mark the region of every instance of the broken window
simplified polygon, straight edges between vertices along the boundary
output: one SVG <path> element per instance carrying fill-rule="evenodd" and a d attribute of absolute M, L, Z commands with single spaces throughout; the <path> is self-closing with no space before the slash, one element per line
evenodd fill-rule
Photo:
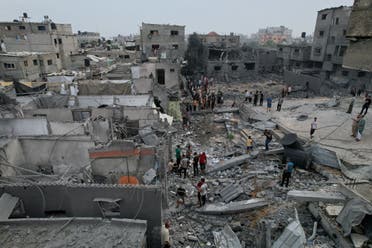
<path fill-rule="evenodd" d="M 171 30 L 171 34 L 172 36 L 176 36 L 180 33 L 176 30 Z"/>
<path fill-rule="evenodd" d="M 348 76 L 349 75 L 349 71 L 342 71 L 342 75 L 344 76 Z"/>
<path fill-rule="evenodd" d="M 165 83 L 165 70 L 163 69 L 157 69 L 156 71 L 157 83 L 160 84 L 164 85 Z"/>
<path fill-rule="evenodd" d="M 314 56 L 320 56 L 321 54 L 321 47 L 318 47 L 314 48 Z"/>
<path fill-rule="evenodd" d="M 346 36 L 347 32 L 347 30 L 345 28 L 343 31 L 343 35 Z"/>
<path fill-rule="evenodd" d="M 174 50 L 178 50 L 179 46 L 178 44 L 173 44 L 172 47 Z"/>
<path fill-rule="evenodd" d="M 232 65 L 231 68 L 232 71 L 236 71 L 238 68 L 238 66 L 236 65 Z"/>
<path fill-rule="evenodd" d="M 129 59 L 131 57 L 128 55 L 124 55 L 124 59 Z"/>
<path fill-rule="evenodd" d="M 245 63 L 244 66 L 245 64 L 245 69 L 248 70 L 254 70 L 255 68 L 255 63 Z"/>
<path fill-rule="evenodd" d="M 170 72 L 175 72 L 175 70 L 176 69 L 172 68 L 171 67 Z"/>
<path fill-rule="evenodd" d="M 51 60 L 47 60 L 47 64 L 50 65 L 54 64 L 52 63 L 54 62 L 50 59 Z"/>
<path fill-rule="evenodd" d="M 93 201 L 97 203 L 102 215 L 102 217 L 119 217 L 120 215 L 120 203 L 121 199 L 101 198 L 94 198 Z"/>
<path fill-rule="evenodd" d="M 322 30 L 320 31 L 319 32 L 319 37 L 323 37 L 324 35 L 324 31 Z"/>
<path fill-rule="evenodd" d="M 54 44 L 57 45 L 58 41 L 57 43 L 57 39 L 54 39 Z"/>
<path fill-rule="evenodd" d="M 55 23 L 51 23 L 51 28 L 52 30 L 56 30 L 57 28 L 57 27 Z"/>
<path fill-rule="evenodd" d="M 300 50 L 297 48 L 295 49 L 294 50 L 294 54 L 292 55 L 296 56 L 300 56 L 299 55 Z"/>
<path fill-rule="evenodd" d="M 35 58 L 33 61 L 33 65 L 36 66 L 38 65 L 38 62 Z"/>
<path fill-rule="evenodd" d="M 27 67 L 28 67 L 28 61 L 26 59 L 24 62 L 24 66 Z"/>
<path fill-rule="evenodd" d="M 62 39 L 60 37 L 58 40 L 59 45 L 60 44 L 62 44 Z"/>
<path fill-rule="evenodd" d="M 5 63 L 3 64 L 5 69 L 15 69 L 15 64 L 11 63 Z"/>
<path fill-rule="evenodd" d="M 60 57 L 59 53 L 56 53 L 56 56 L 58 60 Z"/>
<path fill-rule="evenodd" d="M 344 56 L 345 52 L 347 48 L 347 46 L 341 46 L 339 52 L 339 56 L 342 56 L 340 57 Z"/>
<path fill-rule="evenodd" d="M 26 28 L 26 27 L 22 25 L 20 26 L 19 27 L 20 30 L 25 30 Z"/>
<path fill-rule="evenodd" d="M 160 48 L 160 45 L 158 44 L 153 44 L 152 47 L 153 50 L 156 50 Z"/>
<path fill-rule="evenodd" d="M 326 20 L 327 16 L 327 14 L 322 14 L 321 18 L 322 20 Z"/>
<path fill-rule="evenodd" d="M 46 26 L 42 25 L 43 26 L 38 26 L 38 30 L 41 31 L 45 31 L 46 30 Z"/>
<path fill-rule="evenodd" d="M 220 71 L 221 70 L 221 66 L 214 66 L 214 70 L 216 71 Z"/>
<path fill-rule="evenodd" d="M 150 34 L 151 36 L 158 35 L 159 35 L 159 31 L 157 30 L 150 30 Z"/>
<path fill-rule="evenodd" d="M 366 73 L 365 71 L 359 71 L 357 75 L 359 77 L 365 77 Z"/>
<path fill-rule="evenodd" d="M 339 24 L 339 20 L 338 16 L 335 20 L 335 24 L 338 25 Z"/>
<path fill-rule="evenodd" d="M 11 26 L 5 26 L 5 30 L 11 31 L 9 30 L 11 30 Z"/>
<path fill-rule="evenodd" d="M 72 110 L 73 120 L 76 121 L 84 121 L 90 117 L 91 117 L 91 111 L 89 110 Z"/>
<path fill-rule="evenodd" d="M 279 48 L 279 51 L 282 52 L 283 50 L 283 48 Z"/>

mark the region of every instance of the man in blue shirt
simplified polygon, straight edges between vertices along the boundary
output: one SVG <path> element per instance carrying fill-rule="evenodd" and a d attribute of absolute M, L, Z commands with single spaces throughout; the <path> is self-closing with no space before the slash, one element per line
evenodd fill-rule
<path fill-rule="evenodd" d="M 286 187 L 288 187 L 290 177 L 291 177 L 292 172 L 294 168 L 294 163 L 289 160 L 291 159 L 287 159 L 287 164 L 283 172 L 281 185 L 283 188 L 284 183 L 286 183 Z"/>

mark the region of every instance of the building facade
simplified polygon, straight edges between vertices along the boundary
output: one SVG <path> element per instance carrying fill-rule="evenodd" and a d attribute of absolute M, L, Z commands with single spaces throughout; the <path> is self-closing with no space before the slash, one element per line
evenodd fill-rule
<path fill-rule="evenodd" d="M 184 57 L 185 49 L 185 26 L 163 24 L 165 25 L 158 24 L 154 24 L 142 23 L 140 40 L 142 52 L 145 57 L 156 57 L 162 60 L 166 60 L 175 61 L 179 60 Z"/>
<path fill-rule="evenodd" d="M 291 43 L 292 41 L 292 30 L 291 30 L 284 26 L 280 26 L 278 27 L 268 27 L 263 29 L 259 29 L 257 33 L 252 36 L 252 38 L 256 40 L 261 44 L 265 44 L 268 42 L 272 42 L 276 44 L 285 43 Z"/>
<path fill-rule="evenodd" d="M 83 31 L 85 32 L 78 31 L 77 35 L 76 35 L 79 46 L 79 47 L 83 48 L 89 46 L 97 46 L 100 42 L 100 33 L 96 32 L 91 32 Z"/>

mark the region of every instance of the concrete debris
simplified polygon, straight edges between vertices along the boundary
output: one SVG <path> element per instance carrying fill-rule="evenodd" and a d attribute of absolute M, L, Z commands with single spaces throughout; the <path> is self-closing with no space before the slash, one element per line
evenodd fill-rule
<path fill-rule="evenodd" d="M 143 182 L 146 184 L 151 184 L 153 180 L 154 180 L 156 176 L 156 172 L 155 169 L 152 168 L 150 169 L 146 172 L 145 173 L 143 176 Z"/>
<path fill-rule="evenodd" d="M 274 243 L 272 247 L 273 248 L 304 248 L 306 243 L 306 237 L 303 229 L 299 221 L 295 220 L 287 226 L 282 234 Z"/>
<path fill-rule="evenodd" d="M 213 231 L 214 241 L 216 248 L 240 248 L 242 247 L 239 240 L 237 236 L 233 231 L 229 225 L 226 225 L 223 229 L 222 231 L 218 232 Z"/>
<path fill-rule="evenodd" d="M 338 216 L 342 210 L 344 206 L 336 205 L 329 205 L 326 207 L 326 211 L 328 215 L 329 216 Z"/>
<path fill-rule="evenodd" d="M 370 239 L 367 236 L 355 233 L 352 233 L 350 236 L 351 239 L 355 248 L 360 248 L 364 247 L 364 244 Z"/>
<path fill-rule="evenodd" d="M 205 214 L 218 215 L 222 215 L 240 213 L 244 212 L 263 207 L 268 205 L 268 203 L 265 199 L 261 199 L 256 198 L 248 200 L 231 202 L 226 204 L 224 203 L 207 204 L 202 208 L 196 211 Z"/>
<path fill-rule="evenodd" d="M 15 197 L 7 193 L 3 193 L 1 197 L 0 198 L 0 221 L 3 221 L 8 219 L 11 215 L 19 200 L 19 198 L 17 197 Z"/>
<path fill-rule="evenodd" d="M 150 127 L 146 128 L 139 130 L 139 134 L 141 138 L 146 145 L 156 146 L 159 145 L 160 141 L 156 134 L 152 131 Z"/>
<path fill-rule="evenodd" d="M 338 192 L 332 192 L 312 191 L 304 191 L 292 190 L 287 193 L 287 198 L 288 200 L 292 200 L 300 202 L 311 202 L 315 201 L 326 202 L 342 202 L 346 200 L 345 196 Z"/>
<path fill-rule="evenodd" d="M 250 154 L 246 154 L 244 155 L 243 155 L 227 160 L 221 162 L 214 167 L 208 170 L 208 173 L 210 173 L 214 172 L 228 169 L 232 167 L 240 165 L 248 161 L 252 156 Z"/>
<path fill-rule="evenodd" d="M 326 166 L 338 169 L 340 168 L 340 162 L 335 152 L 321 147 L 317 145 L 315 145 L 311 147 L 311 152 L 312 162 L 317 164 Z"/>
<path fill-rule="evenodd" d="M 227 107 L 223 108 L 219 108 L 214 110 L 215 113 L 219 114 L 226 113 L 230 113 L 239 112 L 239 108 L 232 108 Z"/>
<path fill-rule="evenodd" d="M 219 194 L 224 202 L 227 203 L 236 198 L 241 194 L 244 192 L 242 187 L 239 185 L 233 184 L 233 183 L 228 185 L 220 191 L 216 193 Z"/>

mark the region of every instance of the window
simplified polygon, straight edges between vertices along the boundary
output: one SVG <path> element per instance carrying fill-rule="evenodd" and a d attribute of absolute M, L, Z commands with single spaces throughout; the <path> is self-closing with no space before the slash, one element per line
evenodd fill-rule
<path fill-rule="evenodd" d="M 214 66 L 214 70 L 216 71 L 220 71 L 221 70 L 221 66 Z"/>
<path fill-rule="evenodd" d="M 359 77 L 364 77 L 366 74 L 366 72 L 364 71 L 359 71 L 357 75 Z"/>
<path fill-rule="evenodd" d="M 58 42 L 57 39 L 54 39 L 54 43 L 56 46 Z"/>
<path fill-rule="evenodd" d="M 36 66 L 38 65 L 38 62 L 35 58 L 33 61 L 33 65 Z"/>
<path fill-rule="evenodd" d="M 346 36 L 347 32 L 347 30 L 345 28 L 343 31 L 343 35 Z"/>
<path fill-rule="evenodd" d="M 342 75 L 344 76 L 348 76 L 349 75 L 349 71 L 342 71 Z"/>
<path fill-rule="evenodd" d="M 327 54 L 327 58 L 326 59 L 327 61 L 331 61 L 332 57 L 332 55 L 331 54 Z"/>
<path fill-rule="evenodd" d="M 56 56 L 58 60 L 60 57 L 59 53 L 56 53 Z"/>
<path fill-rule="evenodd" d="M 176 69 L 172 68 L 171 67 L 170 72 L 175 72 L 175 70 Z"/>
<path fill-rule="evenodd" d="M 158 35 L 159 35 L 159 31 L 157 30 L 150 30 L 150 34 L 151 36 Z"/>
<path fill-rule="evenodd" d="M 160 48 L 160 45 L 158 44 L 153 44 L 152 47 L 153 50 L 156 50 Z"/>
<path fill-rule="evenodd" d="M 292 55 L 296 56 L 300 56 L 299 55 L 300 50 L 297 48 L 295 49 L 294 50 L 294 54 Z"/>
<path fill-rule="evenodd" d="M 130 57 L 130 55 L 124 55 L 125 60 L 126 59 L 129 59 Z"/>
<path fill-rule="evenodd" d="M 178 44 L 173 44 L 172 47 L 174 50 L 178 50 L 179 46 Z"/>
<path fill-rule="evenodd" d="M 244 66 L 245 64 L 245 69 L 248 70 L 254 70 L 255 68 L 255 63 L 245 63 Z"/>
<path fill-rule="evenodd" d="M 319 37 L 323 37 L 324 35 L 324 31 L 320 30 L 322 31 L 319 31 Z"/>
<path fill-rule="evenodd" d="M 339 24 L 339 20 L 338 16 L 335 20 L 335 24 L 338 25 Z"/>
<path fill-rule="evenodd" d="M 163 69 L 156 69 L 156 73 L 157 83 L 163 85 L 165 84 L 165 70 Z"/>
<path fill-rule="evenodd" d="M 72 110 L 73 120 L 76 121 L 84 121 L 90 117 L 91 115 L 91 111 L 89 110 Z"/>
<path fill-rule="evenodd" d="M 59 45 L 60 44 L 62 44 L 62 39 L 60 37 L 58 40 Z"/>
<path fill-rule="evenodd" d="M 232 65 L 231 68 L 232 71 L 236 71 L 238 68 L 238 66 L 236 65 Z"/>
<path fill-rule="evenodd" d="M 11 31 L 9 30 L 11 30 L 11 26 L 5 26 L 5 30 Z"/>
<path fill-rule="evenodd" d="M 279 51 L 282 52 L 283 50 L 283 48 L 279 48 Z"/>
<path fill-rule="evenodd" d="M 322 20 L 326 20 L 327 16 L 327 14 L 322 14 L 321 18 Z"/>
<path fill-rule="evenodd" d="M 176 30 L 171 30 L 171 34 L 172 36 L 176 36 L 180 33 Z"/>
<path fill-rule="evenodd" d="M 344 56 L 345 52 L 347 48 L 347 46 L 342 46 L 340 47 L 339 56 L 343 57 L 341 56 Z"/>
<path fill-rule="evenodd" d="M 15 64 L 9 63 L 4 63 L 4 68 L 7 69 L 15 69 Z"/>
<path fill-rule="evenodd" d="M 320 47 L 316 47 L 315 49 L 314 47 L 314 54 L 313 52 L 314 56 L 320 56 L 321 54 L 321 48 Z"/>
<path fill-rule="evenodd" d="M 26 28 L 26 27 L 22 25 L 20 26 L 19 27 L 20 30 L 25 30 Z"/>
<path fill-rule="evenodd" d="M 38 30 L 41 31 L 45 31 L 46 30 L 46 26 L 38 26 Z"/>
<path fill-rule="evenodd" d="M 51 23 L 51 28 L 52 30 L 56 30 L 57 28 L 57 27 L 55 23 Z"/>
<path fill-rule="evenodd" d="M 47 64 L 50 65 L 54 64 L 53 63 L 53 61 L 51 60 L 47 60 Z"/>
<path fill-rule="evenodd" d="M 24 66 L 27 67 L 28 67 L 28 61 L 26 59 L 24 62 Z"/>

